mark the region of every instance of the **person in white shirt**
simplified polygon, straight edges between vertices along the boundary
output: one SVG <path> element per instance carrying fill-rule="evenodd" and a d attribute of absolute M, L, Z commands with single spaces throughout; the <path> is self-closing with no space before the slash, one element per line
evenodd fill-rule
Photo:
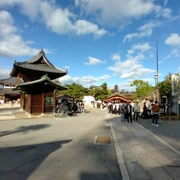
<path fill-rule="evenodd" d="M 138 118 L 140 111 L 140 107 L 138 103 L 138 102 L 137 100 L 133 107 L 133 112 L 134 112 L 133 116 L 133 120 L 136 121 L 138 120 Z"/>

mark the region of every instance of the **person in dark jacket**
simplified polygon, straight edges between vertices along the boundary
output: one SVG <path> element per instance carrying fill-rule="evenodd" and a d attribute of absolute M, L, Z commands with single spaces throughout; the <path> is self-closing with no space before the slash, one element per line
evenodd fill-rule
<path fill-rule="evenodd" d="M 132 104 L 131 106 L 130 102 L 128 102 L 125 109 L 126 111 L 127 122 L 130 123 L 128 122 L 132 123 Z"/>

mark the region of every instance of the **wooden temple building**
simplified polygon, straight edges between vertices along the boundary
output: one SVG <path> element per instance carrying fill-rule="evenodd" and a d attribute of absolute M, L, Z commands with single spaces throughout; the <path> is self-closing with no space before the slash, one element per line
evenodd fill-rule
<path fill-rule="evenodd" d="M 111 101 L 118 102 L 131 102 L 132 100 L 131 95 L 128 95 L 124 96 L 123 94 L 123 96 L 118 93 L 115 93 L 113 94 L 107 98 L 102 101 L 107 102 L 113 102 Z"/>
<path fill-rule="evenodd" d="M 118 94 L 118 85 L 115 85 L 114 88 L 114 93 L 108 97 L 103 100 L 105 103 L 110 102 L 131 102 L 132 101 L 131 94 L 122 94 L 122 96 L 119 92 Z"/>
<path fill-rule="evenodd" d="M 16 77 L 17 82 L 19 78 L 23 79 L 24 82 L 20 84 L 17 84 L 14 90 L 18 90 L 20 93 L 20 104 L 21 108 L 29 114 L 38 114 L 51 113 L 55 107 L 56 105 L 56 94 L 57 90 L 64 90 L 68 88 L 62 86 L 54 81 L 54 80 L 63 76 L 67 74 L 67 71 L 65 70 L 60 69 L 56 67 L 46 58 L 45 53 L 42 49 L 37 55 L 26 61 L 22 62 L 18 62 L 14 61 L 13 68 L 10 74 L 12 77 Z"/>
<path fill-rule="evenodd" d="M 5 79 L 0 79 L 0 86 L 1 84 L 0 91 L 0 103 L 8 103 L 14 101 L 18 101 L 20 98 L 20 94 L 18 90 L 13 90 L 17 84 L 19 84 L 23 83 L 23 81 L 20 77 L 18 80 L 14 77 L 10 77 Z"/>

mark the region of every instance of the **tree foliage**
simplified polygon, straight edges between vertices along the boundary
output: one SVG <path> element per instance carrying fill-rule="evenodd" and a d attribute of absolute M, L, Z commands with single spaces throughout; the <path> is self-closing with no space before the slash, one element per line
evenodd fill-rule
<path fill-rule="evenodd" d="M 82 86 L 82 85 L 74 83 L 70 84 L 64 85 L 69 89 L 65 90 L 58 91 L 58 94 L 66 94 L 72 96 L 77 100 L 82 100 L 84 96 L 84 95 L 88 95 L 89 93 L 89 89 Z"/>
<path fill-rule="evenodd" d="M 167 96 L 168 99 L 171 95 L 172 90 L 171 85 L 171 74 L 173 73 L 169 73 L 165 78 L 165 80 L 159 83 L 158 86 L 159 92 L 161 97 L 166 96 Z"/>
<path fill-rule="evenodd" d="M 168 80 L 164 80 L 166 81 L 163 81 L 160 83 L 158 85 L 159 92 L 161 97 L 165 96 L 170 97 L 171 95 L 171 90 L 172 92 L 171 86 L 171 82 Z"/>
<path fill-rule="evenodd" d="M 101 99 L 102 100 L 108 96 L 108 95 L 112 93 L 111 92 L 107 87 L 107 83 L 103 83 L 101 86 L 101 88 L 96 88 L 90 89 L 86 88 L 79 84 L 74 83 L 70 84 L 64 85 L 69 89 L 65 90 L 58 91 L 58 94 L 66 94 L 72 96 L 77 100 L 83 100 L 83 97 L 89 95 L 93 96 L 97 100 Z"/>
<path fill-rule="evenodd" d="M 149 83 L 145 81 L 141 80 L 134 80 L 132 84 L 130 85 L 131 87 L 135 86 L 136 88 L 136 90 L 133 94 L 133 99 L 141 99 L 145 98 L 145 97 L 150 95 L 154 89 L 150 84 L 149 86 Z"/>

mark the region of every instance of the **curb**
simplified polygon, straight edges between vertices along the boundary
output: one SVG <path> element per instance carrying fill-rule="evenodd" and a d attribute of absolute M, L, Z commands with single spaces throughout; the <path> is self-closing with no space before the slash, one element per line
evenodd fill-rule
<path fill-rule="evenodd" d="M 126 166 L 123 159 L 122 152 L 119 145 L 118 146 L 118 142 L 114 129 L 113 129 L 111 121 L 109 119 L 110 125 L 110 126 L 113 138 L 115 148 L 117 160 L 118 160 L 119 167 L 122 177 L 123 180 L 130 180 L 130 177 Z"/>

